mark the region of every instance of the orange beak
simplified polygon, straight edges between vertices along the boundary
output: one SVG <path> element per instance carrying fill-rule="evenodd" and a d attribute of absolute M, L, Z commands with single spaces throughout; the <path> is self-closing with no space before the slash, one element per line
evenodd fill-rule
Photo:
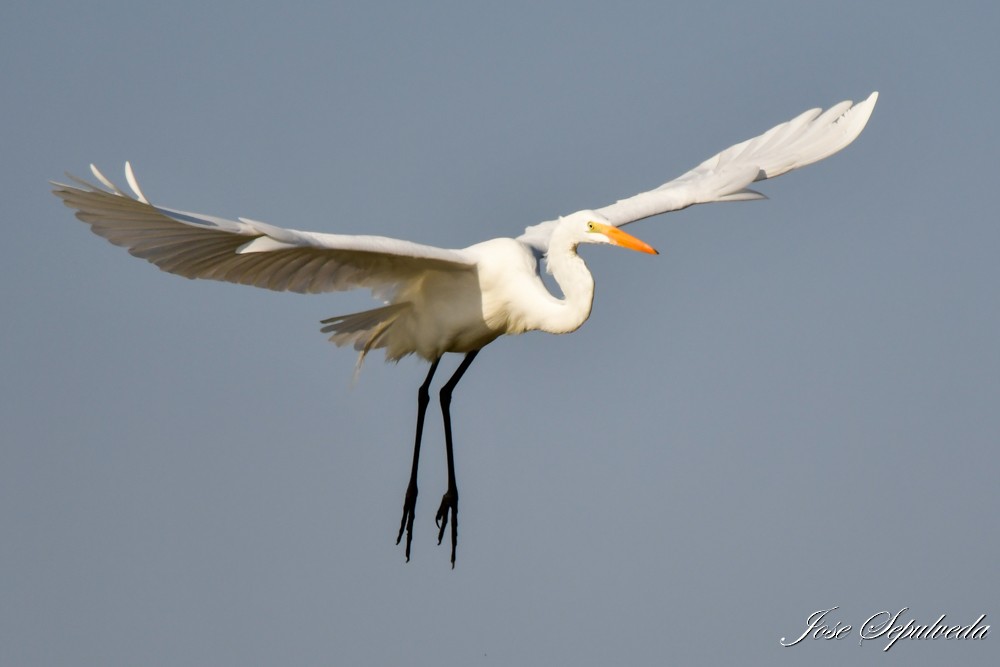
<path fill-rule="evenodd" d="M 659 255 L 658 251 L 643 241 L 627 233 L 616 227 L 596 222 L 592 224 L 595 230 L 600 232 L 610 239 L 613 244 L 624 248 L 649 254 Z"/>

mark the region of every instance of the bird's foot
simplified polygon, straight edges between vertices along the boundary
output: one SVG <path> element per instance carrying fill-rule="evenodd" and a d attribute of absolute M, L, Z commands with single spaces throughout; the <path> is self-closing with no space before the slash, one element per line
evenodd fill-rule
<path fill-rule="evenodd" d="M 410 555 L 415 508 L 418 491 L 415 483 L 411 481 L 406 490 L 404 501 L 403 513 L 396 542 L 397 546 L 403 538 L 404 530 L 406 534 L 405 555 L 407 563 L 410 559 Z"/>
<path fill-rule="evenodd" d="M 439 529 L 439 537 L 438 544 L 440 545 L 443 540 L 444 534 L 449 522 L 449 511 L 451 515 L 451 564 L 454 569 L 456 559 L 457 537 L 457 517 L 458 495 L 457 489 L 450 487 L 446 492 L 443 497 L 435 519 L 437 525 Z"/>

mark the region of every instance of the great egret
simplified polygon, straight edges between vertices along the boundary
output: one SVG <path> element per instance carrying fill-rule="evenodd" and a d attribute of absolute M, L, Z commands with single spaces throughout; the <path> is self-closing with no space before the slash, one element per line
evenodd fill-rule
<path fill-rule="evenodd" d="M 98 185 L 70 176 L 75 185 L 54 183 L 54 193 L 100 236 L 169 272 L 190 278 L 222 280 L 278 290 L 309 293 L 368 288 L 386 304 L 374 309 L 322 320 L 322 329 L 338 347 L 351 343 L 360 353 L 359 364 L 372 349 L 383 349 L 389 361 L 415 353 L 431 362 L 419 391 L 415 443 L 397 542 L 406 534 L 405 555 L 409 559 L 417 492 L 417 477 L 422 431 L 431 382 L 443 354 L 451 352 L 466 355 L 440 392 L 448 470 L 448 485 L 436 515 L 440 544 L 450 520 L 451 566 L 455 567 L 458 499 L 449 408 L 453 390 L 481 349 L 501 335 L 537 330 L 558 334 L 573 332 L 590 317 L 595 282 L 576 249 L 580 243 L 608 244 L 654 254 L 652 247 L 618 229 L 628 223 L 700 203 L 763 199 L 763 195 L 747 188 L 753 182 L 771 178 L 830 156 L 850 144 L 864 128 L 878 100 L 874 93 L 858 105 L 846 100 L 825 111 L 813 108 L 757 137 L 728 148 L 679 177 L 656 188 L 595 210 L 586 210 L 529 227 L 517 238 L 497 238 L 462 249 L 444 249 L 385 237 L 340 235 L 287 229 L 245 218 L 231 220 L 152 205 L 142 192 L 127 161 L 124 173 L 134 195 L 126 194 L 91 164 Z M 550 293 L 541 280 L 537 260 L 540 255 L 563 293 L 562 299 Z"/>

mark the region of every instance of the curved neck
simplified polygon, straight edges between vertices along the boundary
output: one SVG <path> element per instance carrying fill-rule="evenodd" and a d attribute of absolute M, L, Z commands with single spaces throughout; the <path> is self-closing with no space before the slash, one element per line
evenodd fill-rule
<path fill-rule="evenodd" d="M 588 319 L 591 312 L 594 293 L 594 281 L 590 272 L 576 251 L 576 243 L 572 240 L 557 227 L 551 238 L 546 258 L 547 269 L 553 276 L 565 297 L 561 300 L 554 298 L 552 307 L 548 308 L 540 329 L 550 333 L 568 333 L 576 330 Z"/>

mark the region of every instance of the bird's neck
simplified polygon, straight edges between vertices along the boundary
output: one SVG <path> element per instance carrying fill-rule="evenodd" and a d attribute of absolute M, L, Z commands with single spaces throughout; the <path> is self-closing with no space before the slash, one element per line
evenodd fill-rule
<path fill-rule="evenodd" d="M 546 258 L 547 269 L 553 276 L 563 294 L 564 299 L 554 299 L 555 303 L 549 309 L 541 329 L 550 333 L 568 333 L 576 330 L 588 319 L 591 312 L 594 293 L 594 280 L 583 260 L 576 252 L 576 244 L 567 239 L 561 238 L 558 228 L 551 238 Z"/>

